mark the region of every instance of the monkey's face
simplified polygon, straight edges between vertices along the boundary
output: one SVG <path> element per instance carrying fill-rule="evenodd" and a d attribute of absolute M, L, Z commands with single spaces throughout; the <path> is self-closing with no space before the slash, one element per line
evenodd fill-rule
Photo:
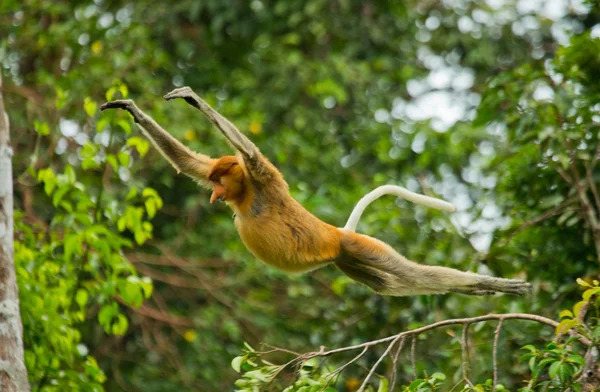
<path fill-rule="evenodd" d="M 214 188 L 210 201 L 212 204 L 215 200 L 228 201 L 234 201 L 238 199 L 242 196 L 244 180 L 244 173 L 238 162 L 236 157 L 223 157 L 216 162 L 209 178 L 213 182 Z"/>

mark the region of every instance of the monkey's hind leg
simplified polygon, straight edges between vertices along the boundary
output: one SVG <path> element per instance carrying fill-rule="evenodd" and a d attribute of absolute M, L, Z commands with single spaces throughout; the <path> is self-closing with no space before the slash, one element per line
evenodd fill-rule
<path fill-rule="evenodd" d="M 487 295 L 499 292 L 517 295 L 523 295 L 531 291 L 531 287 L 529 283 L 519 280 L 498 278 L 461 271 L 446 267 L 423 265 L 416 263 L 405 258 L 388 245 L 381 241 L 374 238 L 342 229 L 341 243 L 342 253 L 335 263 L 337 267 L 353 279 L 365 284 L 380 294 L 397 296 L 427 294 L 440 294 L 452 292 L 474 295 Z"/>

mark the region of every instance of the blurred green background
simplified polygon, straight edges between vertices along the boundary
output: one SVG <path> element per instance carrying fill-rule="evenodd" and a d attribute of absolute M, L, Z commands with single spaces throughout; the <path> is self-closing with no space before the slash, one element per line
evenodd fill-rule
<path fill-rule="evenodd" d="M 297 0 L 282 1 L 184 0 L 175 2 L 127 1 L 3 1 L 0 5 L 0 55 L 7 112 L 11 120 L 17 217 L 16 252 L 29 375 L 33 390 L 182 391 L 232 391 L 239 376 L 230 365 L 246 342 L 258 350 L 262 342 L 299 352 L 356 344 L 443 319 L 506 312 L 529 312 L 555 318 L 561 309 L 571 307 L 580 294 L 574 279 L 598 277 L 600 234 L 591 216 L 598 218 L 596 161 L 600 118 L 600 10 L 596 1 L 456 0 L 433 1 Z M 165 102 L 161 95 L 187 84 L 245 132 L 284 174 L 293 197 L 321 219 L 341 227 L 360 197 L 378 185 L 395 184 L 456 203 L 459 212 L 450 215 L 386 197 L 369 206 L 358 230 L 383 240 L 414 261 L 531 281 L 535 292 L 523 298 L 451 295 L 396 298 L 378 296 L 330 267 L 300 275 L 286 275 L 262 264 L 245 249 L 234 228 L 230 210 L 223 204 L 209 205 L 209 193 L 175 171 L 141 136 L 126 113 L 99 113 L 98 106 L 105 101 L 126 96 L 192 149 L 215 156 L 232 152 L 222 137 L 199 113 L 182 102 Z M 460 331 L 458 326 L 421 335 L 416 347 L 417 374 L 446 373 L 448 389 L 461 379 Z M 529 322 L 505 322 L 500 342 L 500 381 L 512 391 L 526 385 L 528 363 L 518 363 L 519 347 L 552 340 L 553 330 Z M 492 322 L 472 328 L 473 379 L 480 383 L 491 377 Z M 340 391 L 355 390 L 381 352 L 375 348 L 330 385 Z M 397 390 L 414 379 L 406 348 L 400 358 Z M 292 368 L 270 386 L 279 391 L 294 381 Z M 291 358 L 277 352 L 268 359 L 281 364 Z M 342 364 L 353 356 L 331 358 L 329 364 Z M 383 376 L 391 364 L 378 368 Z"/>

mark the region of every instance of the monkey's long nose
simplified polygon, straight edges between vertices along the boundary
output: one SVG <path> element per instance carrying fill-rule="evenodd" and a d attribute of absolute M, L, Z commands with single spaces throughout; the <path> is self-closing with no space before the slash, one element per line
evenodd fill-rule
<path fill-rule="evenodd" d="M 216 200 L 223 197 L 225 193 L 225 189 L 221 184 L 215 183 L 214 185 L 214 189 L 211 196 L 210 201 L 211 204 Z"/>

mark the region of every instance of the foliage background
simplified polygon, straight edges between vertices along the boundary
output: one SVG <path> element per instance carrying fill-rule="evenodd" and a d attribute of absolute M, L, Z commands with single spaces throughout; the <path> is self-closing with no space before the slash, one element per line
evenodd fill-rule
<path fill-rule="evenodd" d="M 596 234 L 560 172 L 574 162 L 583 174 L 592 161 L 598 138 L 599 11 L 596 3 L 560 0 L 550 2 L 449 0 L 438 2 L 408 1 L 180 1 L 176 3 L 139 1 L 7 1 L 0 5 L 0 55 L 15 155 L 16 205 L 19 209 L 16 247 L 29 376 L 34 390 L 60 390 L 61 386 L 118 391 L 229 390 L 238 376 L 229 365 L 246 341 L 256 348 L 263 342 L 300 352 L 359 343 L 433 321 L 498 312 L 530 312 L 552 317 L 579 298 L 576 277 L 597 277 Z M 382 239 L 413 260 L 529 280 L 535 292 L 526 298 L 446 296 L 399 298 L 379 297 L 330 268 L 289 277 L 256 261 L 241 244 L 226 206 L 210 206 L 207 193 L 172 169 L 139 135 L 126 114 L 100 114 L 96 107 L 110 97 L 128 96 L 188 146 L 214 156 L 230 152 L 222 138 L 197 112 L 180 102 L 164 102 L 161 95 L 184 84 L 192 87 L 248 135 L 284 173 L 293 196 L 321 219 L 342 227 L 357 199 L 376 186 L 389 183 L 452 200 L 460 210 L 452 216 L 384 198 L 369 208 L 358 230 Z M 511 390 L 522 386 L 528 364 L 516 362 L 520 345 L 545 343 L 554 332 L 527 322 L 506 322 L 501 340 L 501 382 Z M 418 373 L 440 371 L 457 382 L 460 378 L 459 329 L 424 335 L 417 345 Z M 483 325 L 472 337 L 474 379 L 490 378 L 492 325 Z M 339 391 L 353 390 L 379 355 L 375 350 L 336 380 Z M 406 385 L 413 377 L 407 358 L 400 362 L 400 381 Z"/>

